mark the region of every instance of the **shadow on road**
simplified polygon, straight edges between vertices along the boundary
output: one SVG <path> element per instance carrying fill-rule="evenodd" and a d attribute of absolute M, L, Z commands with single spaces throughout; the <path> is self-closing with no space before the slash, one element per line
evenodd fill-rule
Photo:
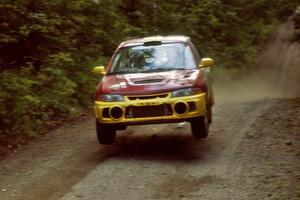
<path fill-rule="evenodd" d="M 107 153 L 114 150 L 110 158 L 126 160 L 131 159 L 140 160 L 144 160 L 164 162 L 174 162 L 172 161 L 187 162 L 205 160 L 205 156 L 210 150 L 210 143 L 207 141 L 210 139 L 195 139 L 191 136 L 187 134 L 171 134 L 167 132 L 163 133 L 147 136 L 149 135 L 127 135 L 126 133 L 123 135 L 119 135 L 115 145 L 109 147 L 105 146 L 98 152 L 102 155 L 104 150 L 106 154 Z"/>

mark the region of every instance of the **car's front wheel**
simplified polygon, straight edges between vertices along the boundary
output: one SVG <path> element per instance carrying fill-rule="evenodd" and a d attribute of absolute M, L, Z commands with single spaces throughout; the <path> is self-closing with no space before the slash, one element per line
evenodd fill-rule
<path fill-rule="evenodd" d="M 191 128 L 192 134 L 194 138 L 206 138 L 208 135 L 209 128 L 209 124 L 207 115 L 203 115 L 205 116 L 202 116 L 195 118 L 191 121 Z"/>
<path fill-rule="evenodd" d="M 113 144 L 115 140 L 116 134 L 116 127 L 112 125 L 108 124 L 99 123 L 96 118 L 96 127 L 97 137 L 100 144 L 107 145 Z"/>

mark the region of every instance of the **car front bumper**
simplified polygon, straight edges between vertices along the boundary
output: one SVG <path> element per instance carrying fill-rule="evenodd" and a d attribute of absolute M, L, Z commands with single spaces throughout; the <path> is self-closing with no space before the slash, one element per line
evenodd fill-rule
<path fill-rule="evenodd" d="M 94 105 L 94 109 L 95 115 L 99 123 L 132 125 L 137 124 L 172 123 L 170 122 L 187 121 L 192 118 L 205 115 L 206 111 L 206 93 L 202 93 L 191 96 L 177 97 L 171 97 L 171 93 L 167 93 L 165 94 L 147 95 L 129 96 L 125 96 L 125 102 L 109 102 L 95 101 Z"/>

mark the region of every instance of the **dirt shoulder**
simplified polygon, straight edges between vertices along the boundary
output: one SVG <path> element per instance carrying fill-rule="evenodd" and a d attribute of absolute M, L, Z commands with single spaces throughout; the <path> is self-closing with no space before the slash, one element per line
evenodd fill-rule
<path fill-rule="evenodd" d="M 239 147 L 235 153 L 235 159 L 232 163 L 231 173 L 234 178 L 228 183 L 237 190 L 241 190 L 250 195 L 246 199 L 300 199 L 300 99 L 293 100 L 276 100 L 272 102 L 272 106 L 261 115 L 257 119 L 252 125 L 251 129 L 247 132 Z M 231 194 L 234 196 L 234 189 Z"/>

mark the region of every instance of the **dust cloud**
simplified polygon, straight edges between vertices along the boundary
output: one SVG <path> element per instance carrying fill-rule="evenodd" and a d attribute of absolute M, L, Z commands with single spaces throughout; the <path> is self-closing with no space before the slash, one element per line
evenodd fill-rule
<path fill-rule="evenodd" d="M 219 79 L 215 78 L 214 89 L 216 102 L 230 102 L 234 103 L 239 102 L 247 102 L 273 98 L 279 99 L 278 98 L 282 99 L 300 97 L 300 44 L 297 42 L 292 42 L 291 38 L 293 37 L 294 32 L 293 23 L 289 21 L 280 26 L 278 29 L 270 39 L 269 43 L 264 47 L 258 60 L 256 66 L 252 67 L 254 69 L 249 74 L 245 74 L 238 78 L 230 79 Z"/>

